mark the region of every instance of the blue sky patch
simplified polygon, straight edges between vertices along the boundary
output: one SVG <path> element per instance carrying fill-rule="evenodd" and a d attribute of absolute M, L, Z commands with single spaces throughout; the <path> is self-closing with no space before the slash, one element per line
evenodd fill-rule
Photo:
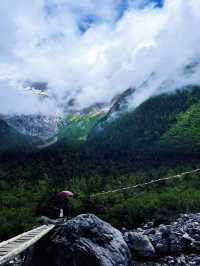
<path fill-rule="evenodd" d="M 75 14 L 78 15 L 78 25 L 77 25 L 80 32 L 80 33 L 84 33 L 85 32 L 93 25 L 98 23 L 103 19 L 98 17 L 93 14 L 88 14 L 82 11 L 77 3 L 77 7 L 76 4 L 71 11 Z M 135 0 L 119 0 L 115 2 L 117 3 L 114 7 L 117 12 L 117 14 L 116 21 L 117 21 L 123 16 L 126 11 L 131 5 L 132 2 L 133 4 Z M 55 16 L 58 11 L 60 6 L 58 4 L 57 5 L 55 0 L 46 0 L 45 12 L 48 17 Z M 162 8 L 165 0 L 144 0 L 144 3 L 140 4 L 138 8 L 145 8 L 145 6 L 151 3 L 155 4 L 155 7 L 160 8 Z"/>

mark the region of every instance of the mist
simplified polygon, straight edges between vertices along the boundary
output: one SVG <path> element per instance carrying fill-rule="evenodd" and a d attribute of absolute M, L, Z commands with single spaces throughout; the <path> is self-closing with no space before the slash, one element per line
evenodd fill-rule
<path fill-rule="evenodd" d="M 13 1 L 9 0 L 0 4 L 0 29 L 1 33 L 0 44 L 0 113 L 21 113 L 25 114 L 36 113 L 54 114 L 63 112 L 67 103 L 73 100 L 73 109 L 81 109 L 96 103 L 108 103 L 118 94 L 131 87 L 136 89 L 134 97 L 130 99 L 130 107 L 134 108 L 153 95 L 174 90 L 187 85 L 200 84 L 200 33 L 199 29 L 200 21 L 200 2 L 196 0 L 166 0 L 162 8 L 158 7 L 154 3 L 147 1 L 129 1 L 126 7 L 122 8 L 119 0 L 94 1 L 90 0 L 79 1 L 71 0 L 35 0 L 31 2 L 24 0 Z M 41 97 L 24 88 L 23 84 L 28 81 L 48 82 L 47 97 L 41 100 Z"/>

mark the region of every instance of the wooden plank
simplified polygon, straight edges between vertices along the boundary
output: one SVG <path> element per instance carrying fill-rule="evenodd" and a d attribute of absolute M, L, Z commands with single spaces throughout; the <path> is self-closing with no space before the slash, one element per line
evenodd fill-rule
<path fill-rule="evenodd" d="M 19 254 L 34 244 L 45 235 L 55 227 L 55 225 L 45 225 L 38 228 L 24 233 L 8 240 L 1 243 L 0 244 L 0 265 L 1 265 L 7 262 L 12 259 Z M 32 236 L 28 234 L 34 232 L 33 231 L 38 233 L 34 236 Z M 21 244 L 20 242 L 15 243 L 17 242 L 15 241 L 19 241 L 22 240 Z M 27 237 L 27 239 L 23 239 L 25 238 L 26 235 Z M 28 237 L 29 235 L 29 239 Z M 13 247 L 12 245 L 13 243 Z"/>
<path fill-rule="evenodd" d="M 37 230 L 39 228 L 36 228 L 30 231 L 24 232 L 24 233 L 10 239 L 2 242 L 0 243 L 0 247 L 3 246 L 8 243 L 18 239 L 22 237 L 23 236 L 27 235 L 29 232 L 33 232 Z M 44 228 L 44 224 L 43 226 L 39 227 L 40 228 Z"/>

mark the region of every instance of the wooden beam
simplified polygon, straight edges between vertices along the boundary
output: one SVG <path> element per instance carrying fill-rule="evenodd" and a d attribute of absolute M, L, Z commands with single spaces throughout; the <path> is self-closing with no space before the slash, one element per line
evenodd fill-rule
<path fill-rule="evenodd" d="M 55 227 L 55 225 L 44 225 L 24 233 L 8 240 L 1 243 L 0 244 L 0 265 L 2 265 L 7 262 L 9 261 L 21 253 L 34 244 L 45 235 Z"/>

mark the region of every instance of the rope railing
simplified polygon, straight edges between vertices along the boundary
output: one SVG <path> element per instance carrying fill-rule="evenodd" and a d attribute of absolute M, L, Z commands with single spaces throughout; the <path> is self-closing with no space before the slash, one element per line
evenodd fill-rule
<path fill-rule="evenodd" d="M 104 191 L 94 194 L 91 195 L 91 198 L 96 198 L 96 197 L 112 193 L 115 193 L 132 189 L 141 187 L 145 187 L 145 186 L 160 182 L 168 180 L 182 178 L 189 174 L 193 174 L 199 172 L 200 172 L 200 169 L 197 169 L 193 170 L 185 172 L 172 176 L 165 177 L 157 179 L 153 179 L 153 180 L 147 182 L 134 185 L 117 189 L 114 190 Z"/>

